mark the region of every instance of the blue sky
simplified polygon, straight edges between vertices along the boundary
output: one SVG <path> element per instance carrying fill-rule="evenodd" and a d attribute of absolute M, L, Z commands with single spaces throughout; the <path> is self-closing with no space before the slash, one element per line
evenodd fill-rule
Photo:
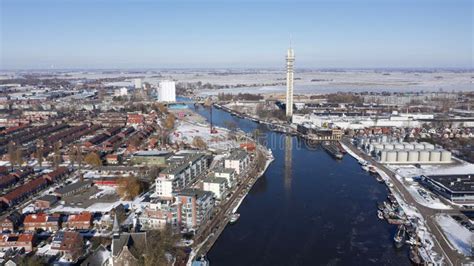
<path fill-rule="evenodd" d="M 317 68 L 438 67 L 473 67 L 473 0 L 429 0 L 291 1 L 248 0 L 236 1 L 209 1 L 95 0 L 0 0 L 1 18 L 0 46 L 1 50 L 0 68 L 124 68 L 185 68 L 214 67 L 282 67 L 290 34 L 295 51 L 297 67 Z"/>

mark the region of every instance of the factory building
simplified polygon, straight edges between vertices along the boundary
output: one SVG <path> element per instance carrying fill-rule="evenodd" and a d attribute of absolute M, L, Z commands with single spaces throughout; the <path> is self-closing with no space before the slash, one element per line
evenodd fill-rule
<path fill-rule="evenodd" d="M 394 164 L 446 164 L 452 162 L 452 156 L 451 152 L 443 149 L 437 149 L 433 144 L 427 143 L 413 143 L 401 142 L 398 140 L 378 137 L 376 138 L 361 138 L 357 140 L 357 143 L 360 148 L 378 159 L 381 163 Z"/>
<path fill-rule="evenodd" d="M 176 93 L 175 82 L 173 81 L 163 81 L 159 83 L 158 94 L 158 101 L 161 102 L 176 102 Z"/>
<path fill-rule="evenodd" d="M 432 191 L 436 193 L 457 204 L 474 204 L 474 174 L 469 174 L 467 175 L 443 175 L 423 176 L 419 177 L 419 182 Z"/>

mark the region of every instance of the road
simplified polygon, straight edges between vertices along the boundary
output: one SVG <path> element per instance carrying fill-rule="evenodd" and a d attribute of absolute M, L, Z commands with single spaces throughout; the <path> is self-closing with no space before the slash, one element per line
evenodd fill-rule
<path fill-rule="evenodd" d="M 462 215 L 459 210 L 455 209 L 449 210 L 445 210 L 433 209 L 418 203 L 402 183 L 396 177 L 394 173 L 382 164 L 376 161 L 371 157 L 356 148 L 346 139 L 341 141 L 356 154 L 371 164 L 375 166 L 384 172 L 389 176 L 394 187 L 393 188 L 404 200 L 408 204 L 415 207 L 426 221 L 426 225 L 430 232 L 434 237 L 434 251 L 443 255 L 449 265 L 461 265 L 464 263 L 474 263 L 463 255 L 457 252 L 457 250 L 453 249 L 449 242 L 439 228 L 435 220 L 435 215 L 442 213 L 455 214 Z"/>

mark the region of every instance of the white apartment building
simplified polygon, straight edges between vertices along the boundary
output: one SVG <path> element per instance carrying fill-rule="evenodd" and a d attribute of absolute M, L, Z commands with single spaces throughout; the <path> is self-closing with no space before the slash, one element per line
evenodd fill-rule
<path fill-rule="evenodd" d="M 240 175 L 244 170 L 244 169 L 248 167 L 250 160 L 248 153 L 246 151 L 239 149 L 235 149 L 233 150 L 232 150 L 230 155 L 224 160 L 224 167 L 234 169 L 237 175 Z"/>
<path fill-rule="evenodd" d="M 175 82 L 173 81 L 163 81 L 159 83 L 158 94 L 158 101 L 161 102 L 176 102 L 176 89 Z"/>
<path fill-rule="evenodd" d="M 186 154 L 171 156 L 167 161 L 169 166 L 160 173 L 155 182 L 156 186 L 155 190 L 158 197 L 168 199 L 172 198 L 174 193 L 184 188 L 193 181 L 193 180 L 207 169 L 207 164 L 206 155 L 199 153 L 190 153 Z"/>
<path fill-rule="evenodd" d="M 203 189 L 204 191 L 208 191 L 213 193 L 216 199 L 220 200 L 226 197 L 227 193 L 227 180 L 224 178 L 214 177 L 210 177 L 203 180 Z"/>
<path fill-rule="evenodd" d="M 220 169 L 214 170 L 214 174 L 213 172 L 214 177 L 223 178 L 225 178 L 227 182 L 227 187 L 230 188 L 234 186 L 235 186 L 236 182 L 235 171 L 233 168 L 222 168 Z"/>

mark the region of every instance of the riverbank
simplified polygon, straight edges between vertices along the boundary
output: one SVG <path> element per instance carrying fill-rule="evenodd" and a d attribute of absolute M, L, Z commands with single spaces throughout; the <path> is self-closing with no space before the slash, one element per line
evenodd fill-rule
<path fill-rule="evenodd" d="M 252 162 L 251 165 L 244 174 L 245 178 L 242 183 L 232 195 L 230 199 L 226 201 L 223 205 L 219 206 L 220 210 L 215 216 L 214 221 L 207 225 L 201 232 L 209 232 L 203 240 L 197 243 L 190 253 L 188 260 L 187 265 L 191 265 L 194 259 L 202 255 L 204 255 L 209 251 L 225 228 L 229 223 L 231 216 L 239 207 L 257 180 L 264 174 L 271 163 L 274 159 L 271 150 L 259 144 L 254 140 L 240 132 L 236 132 L 239 138 L 256 144 L 256 153 L 259 152 L 263 154 L 265 159 L 265 163 L 263 169 L 255 174 L 252 171 L 256 170 L 258 166 L 258 162 Z M 218 130 L 227 135 L 230 131 L 230 130 L 218 126 Z M 208 129 L 210 125 L 207 125 L 203 123 L 196 124 L 188 121 L 190 123 Z M 196 238 L 199 239 L 201 235 Z M 228 148 L 231 146 L 225 146 Z"/>
<path fill-rule="evenodd" d="M 435 215 L 442 211 L 428 208 L 418 203 L 403 184 L 397 179 L 396 174 L 374 160 L 360 151 L 350 143 L 346 142 L 343 145 L 350 155 L 359 161 L 366 161 L 373 166 L 384 181 L 388 188 L 394 196 L 409 219 L 411 224 L 417 229 L 416 232 L 423 247 L 419 250 L 419 254 L 426 263 L 457 265 L 453 263 L 465 260 L 459 253 L 452 249 L 443 234 L 441 233 L 434 220 Z"/>

